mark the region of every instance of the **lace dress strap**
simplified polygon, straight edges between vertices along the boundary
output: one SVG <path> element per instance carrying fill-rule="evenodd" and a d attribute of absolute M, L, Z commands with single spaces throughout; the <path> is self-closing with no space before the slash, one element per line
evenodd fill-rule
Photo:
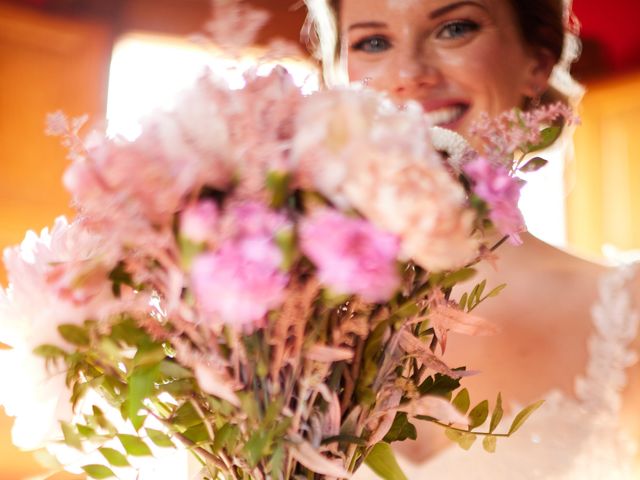
<path fill-rule="evenodd" d="M 626 369 L 638 361 L 638 355 L 629 347 L 638 334 L 640 318 L 633 304 L 630 285 L 638 270 L 638 264 L 631 264 L 614 268 L 600 279 L 598 290 L 599 294 L 597 302 L 591 309 L 594 332 L 589 340 L 589 358 L 585 374 L 576 379 L 575 390 L 577 399 L 589 413 L 607 416 L 611 419 L 617 418 L 622 404 L 621 393 L 627 383 Z"/>

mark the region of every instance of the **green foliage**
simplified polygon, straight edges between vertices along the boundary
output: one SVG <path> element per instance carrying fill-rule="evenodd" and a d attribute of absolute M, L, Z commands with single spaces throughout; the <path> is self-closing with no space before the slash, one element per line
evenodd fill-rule
<path fill-rule="evenodd" d="M 381 442 L 374 445 L 366 457 L 365 462 L 369 468 L 384 480 L 408 480 L 406 476 L 401 469 L 389 444 L 384 442 Z"/>
<path fill-rule="evenodd" d="M 115 268 L 109 273 L 109 279 L 112 283 L 112 292 L 114 296 L 119 297 L 121 296 L 122 285 L 130 286 L 133 289 L 141 290 L 143 288 L 140 286 L 135 284 L 132 277 L 130 273 L 126 271 L 126 266 L 123 262 L 119 262 Z"/>
<path fill-rule="evenodd" d="M 61 427 L 63 434 L 65 444 L 69 446 L 77 449 L 82 450 L 81 438 L 75 426 L 65 422 L 61 422 Z"/>
<path fill-rule="evenodd" d="M 112 448 L 102 447 L 97 450 L 103 455 L 110 465 L 117 467 L 126 467 L 130 465 L 125 455 L 118 451 Z"/>
<path fill-rule="evenodd" d="M 421 396 L 431 395 L 432 396 L 438 396 L 447 398 L 451 398 L 451 393 L 460 387 L 460 380 L 441 374 L 435 374 L 435 376 L 427 378 L 418 388 L 418 390 Z"/>
<path fill-rule="evenodd" d="M 82 468 L 89 477 L 99 480 L 110 478 L 115 478 L 116 476 L 111 469 L 105 466 L 101 465 L 94 464 L 92 465 L 86 465 L 82 467 Z"/>
<path fill-rule="evenodd" d="M 489 453 L 495 453 L 496 449 L 497 439 L 497 437 L 489 435 L 490 436 L 485 436 L 483 440 L 483 449 Z"/>
<path fill-rule="evenodd" d="M 524 149 L 524 153 L 528 154 L 533 152 L 543 150 L 551 146 L 558 139 L 562 132 L 562 127 L 555 126 L 551 126 L 544 129 L 540 132 L 541 139 L 539 143 L 535 144 L 531 144 L 527 145 Z"/>
<path fill-rule="evenodd" d="M 88 347 L 90 343 L 89 335 L 86 328 L 75 325 L 69 324 L 65 324 L 58 326 L 58 331 L 64 340 L 75 346 L 82 347 Z"/>
<path fill-rule="evenodd" d="M 460 308 L 464 311 L 471 312 L 486 300 L 497 296 L 506 288 L 507 284 L 502 284 L 494 288 L 484 295 L 486 287 L 486 280 L 483 281 L 475 285 L 471 292 L 465 293 L 462 295 L 458 303 Z"/>
<path fill-rule="evenodd" d="M 398 412 L 390 429 L 384 438 L 384 442 L 391 443 L 397 441 L 401 441 L 409 439 L 416 440 L 417 436 L 417 432 L 415 426 L 409 421 L 408 416 L 405 412 Z"/>
<path fill-rule="evenodd" d="M 289 197 L 289 186 L 291 178 L 287 172 L 279 171 L 270 171 L 267 175 L 267 180 L 266 185 L 268 190 L 271 195 L 271 206 L 274 208 L 280 208 L 285 204 Z"/>
<path fill-rule="evenodd" d="M 117 434 L 116 436 L 120 441 L 127 454 L 135 457 L 148 456 L 152 456 L 151 451 L 145 442 L 140 438 L 134 435 L 126 434 Z"/>
<path fill-rule="evenodd" d="M 522 172 L 533 172 L 538 170 L 542 168 L 548 164 L 548 161 L 540 157 L 534 157 L 521 167 L 518 169 Z"/>
<path fill-rule="evenodd" d="M 488 417 L 489 411 L 489 402 L 486 400 L 484 400 L 478 404 L 469 412 L 468 416 L 470 424 L 469 425 L 469 429 L 472 430 L 484 424 Z"/>
<path fill-rule="evenodd" d="M 530 405 L 517 414 L 512 423 L 507 434 L 511 435 L 517 431 L 525 422 L 544 402 L 544 400 L 541 400 Z"/>
<path fill-rule="evenodd" d="M 499 392 L 496 400 L 496 404 L 492 413 L 489 432 L 493 433 L 501 421 L 503 417 L 504 413 L 502 405 L 502 398 Z"/>
<path fill-rule="evenodd" d="M 452 403 L 461 414 L 466 414 L 470 407 L 470 398 L 468 390 L 464 388 L 456 395 L 452 402 Z"/>
<path fill-rule="evenodd" d="M 154 444 L 159 447 L 167 448 L 171 448 L 176 447 L 174 443 L 168 435 L 161 431 L 145 427 L 145 431 L 149 439 Z"/>
<path fill-rule="evenodd" d="M 443 289 L 447 289 L 451 288 L 457 284 L 464 282 L 472 278 L 477 274 L 477 270 L 472 268 L 465 268 L 449 274 L 444 277 L 440 283 Z"/>

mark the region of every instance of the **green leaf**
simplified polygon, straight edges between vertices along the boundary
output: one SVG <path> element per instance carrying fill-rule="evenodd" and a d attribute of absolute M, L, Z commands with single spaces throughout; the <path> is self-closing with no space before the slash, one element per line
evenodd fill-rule
<path fill-rule="evenodd" d="M 444 433 L 447 438 L 453 442 L 458 443 L 460 439 L 464 434 L 464 432 L 450 428 L 446 428 Z"/>
<path fill-rule="evenodd" d="M 147 432 L 148 437 L 156 446 L 166 448 L 174 448 L 175 445 L 169 436 L 163 432 L 155 429 L 145 428 L 146 434 Z"/>
<path fill-rule="evenodd" d="M 409 480 L 402 471 L 389 444 L 384 442 L 380 442 L 373 446 L 373 447 L 367 456 L 365 462 L 369 468 L 384 480 Z"/>
<path fill-rule="evenodd" d="M 180 252 L 180 263 L 184 270 L 189 271 L 195 257 L 201 253 L 206 249 L 206 244 L 192 241 L 182 235 L 178 235 L 178 244 Z"/>
<path fill-rule="evenodd" d="M 507 286 L 507 284 L 501 284 L 493 289 L 487 294 L 485 298 L 490 298 L 498 296 Z"/>
<path fill-rule="evenodd" d="M 80 436 L 86 438 L 90 438 L 97 434 L 96 433 L 93 429 L 85 425 L 79 424 L 76 425 L 79 434 Z"/>
<path fill-rule="evenodd" d="M 429 395 L 450 398 L 451 393 L 460 387 L 460 380 L 441 374 L 436 374 L 435 377 L 429 377 L 420 385 L 418 389 L 421 396 Z"/>
<path fill-rule="evenodd" d="M 165 350 L 163 346 L 159 344 L 152 343 L 139 347 L 133 360 L 133 365 L 136 367 L 153 366 L 157 366 L 166 356 Z"/>
<path fill-rule="evenodd" d="M 367 442 L 362 438 L 354 435 L 344 434 L 341 434 L 333 436 L 324 438 L 321 443 L 322 445 L 326 445 L 337 442 L 338 443 L 353 444 L 361 446 L 366 446 Z"/>
<path fill-rule="evenodd" d="M 484 450 L 490 453 L 495 453 L 496 449 L 497 439 L 497 437 L 490 435 L 491 436 L 486 436 L 483 440 L 483 446 Z"/>
<path fill-rule="evenodd" d="M 562 127 L 553 126 L 543 129 L 540 133 L 541 139 L 539 143 L 534 145 L 527 145 L 524 149 L 525 153 L 529 153 L 545 149 L 552 145 L 559 137 L 562 132 Z"/>
<path fill-rule="evenodd" d="M 142 426 L 144 418 L 138 414 L 139 410 L 144 408 L 144 400 L 150 396 L 154 390 L 155 383 L 159 376 L 160 368 L 158 364 L 146 366 L 135 368 L 129 377 L 129 388 L 127 397 L 128 417 L 132 422 L 137 431 Z"/>
<path fill-rule="evenodd" d="M 290 177 L 288 173 L 280 171 L 270 171 L 267 175 L 266 187 L 271 194 L 271 206 L 274 208 L 281 208 L 287 200 L 290 180 Z"/>
<path fill-rule="evenodd" d="M 280 444 L 275 447 L 275 448 L 272 454 L 271 453 L 270 466 L 271 469 L 270 474 L 271 478 L 284 478 L 283 474 L 284 468 L 284 464 L 286 456 L 284 446 Z"/>
<path fill-rule="evenodd" d="M 511 435 L 517 431 L 522 426 L 532 413 L 536 411 L 544 402 L 544 400 L 541 400 L 530 405 L 517 414 L 513 421 L 507 435 Z"/>
<path fill-rule="evenodd" d="M 478 404 L 470 411 L 468 415 L 470 424 L 469 425 L 470 430 L 474 429 L 482 425 L 486 420 L 488 416 L 489 412 L 489 404 L 486 399 Z"/>
<path fill-rule="evenodd" d="M 111 331 L 111 339 L 118 343 L 125 344 L 131 346 L 137 346 L 150 340 L 146 332 L 138 327 L 134 319 L 126 317 L 119 322 L 113 325 Z"/>
<path fill-rule="evenodd" d="M 198 424 L 189 428 L 183 432 L 184 437 L 190 440 L 196 444 L 199 444 L 207 442 L 211 440 L 209 436 L 206 426 L 202 423 Z"/>
<path fill-rule="evenodd" d="M 281 268 L 285 271 L 290 270 L 296 258 L 297 250 L 296 236 L 292 229 L 283 229 L 277 233 L 275 239 L 276 244 L 281 250 L 283 260 L 282 261 Z"/>
<path fill-rule="evenodd" d="M 252 468 L 256 466 L 268 451 L 270 437 L 266 431 L 255 431 L 251 436 L 245 445 L 244 450 L 246 453 L 248 458 L 249 464 Z"/>
<path fill-rule="evenodd" d="M 468 450 L 473 446 L 478 436 L 472 433 L 462 433 L 460 437 L 457 442 L 460 447 L 465 450 Z"/>
<path fill-rule="evenodd" d="M 68 324 L 65 324 L 58 326 L 58 331 L 63 338 L 68 342 L 73 345 L 81 347 L 85 347 L 89 346 L 90 342 L 88 333 L 85 328 L 76 325 Z"/>
<path fill-rule="evenodd" d="M 92 477 L 92 478 L 100 480 L 109 478 L 116 477 L 112 470 L 105 466 L 101 465 L 93 464 L 95 465 L 86 465 L 81 468 L 86 472 L 88 476 Z"/>
<path fill-rule="evenodd" d="M 175 361 L 171 359 L 164 359 L 160 364 L 160 372 L 164 378 L 165 377 L 182 380 L 183 379 L 193 378 L 194 376 L 191 370 L 184 367 Z"/>
<path fill-rule="evenodd" d="M 442 280 L 441 285 L 444 288 L 450 288 L 459 283 L 461 283 L 470 279 L 477 273 L 476 269 L 470 268 L 464 268 L 448 275 Z"/>
<path fill-rule="evenodd" d="M 468 298 L 468 293 L 464 293 L 461 298 L 459 302 L 459 308 L 464 311 L 466 307 Z"/>
<path fill-rule="evenodd" d="M 501 394 L 499 392 L 496 401 L 496 405 L 493 411 L 490 422 L 490 428 L 488 432 L 493 433 L 499 424 L 503 417 L 504 411 L 503 411 Z"/>
<path fill-rule="evenodd" d="M 140 289 L 140 286 L 136 286 L 130 273 L 126 271 L 126 267 L 124 262 L 120 262 L 110 273 L 108 278 L 112 281 L 112 292 L 116 297 L 120 297 L 121 293 L 121 289 L 122 285 L 126 285 L 132 288 L 136 289 Z"/>
<path fill-rule="evenodd" d="M 526 164 L 519 169 L 519 171 L 524 172 L 534 172 L 542 168 L 548 164 L 548 161 L 540 157 L 535 157 L 527 162 Z"/>
<path fill-rule="evenodd" d="M 181 429 L 184 430 L 188 428 L 202 423 L 202 419 L 198 413 L 191 404 L 191 403 L 187 401 L 177 409 L 171 420 L 172 425 Z"/>
<path fill-rule="evenodd" d="M 235 450 L 236 443 L 240 435 L 240 429 L 235 425 L 227 423 L 217 431 L 212 445 L 214 454 L 223 449 L 231 453 Z"/>
<path fill-rule="evenodd" d="M 459 411 L 463 414 L 466 414 L 470 406 L 470 398 L 468 390 L 464 388 L 456 395 L 451 404 Z"/>
<path fill-rule="evenodd" d="M 415 426 L 409 421 L 408 416 L 405 412 L 397 412 L 392 425 L 382 441 L 389 443 L 397 441 L 402 441 L 407 439 L 416 440 L 417 436 L 417 432 Z"/>
<path fill-rule="evenodd" d="M 152 455 L 151 451 L 144 441 L 138 437 L 134 435 L 124 434 L 118 434 L 117 436 L 126 452 L 128 454 L 132 456 L 150 456 Z"/>
<path fill-rule="evenodd" d="M 125 455 L 118 451 L 111 448 L 103 447 L 98 449 L 102 455 L 103 455 L 110 465 L 117 467 L 127 467 L 130 465 Z"/>
<path fill-rule="evenodd" d="M 68 423 L 64 422 L 60 422 L 63 435 L 65 443 L 69 446 L 77 449 L 82 450 L 81 438 L 74 426 Z"/>
<path fill-rule="evenodd" d="M 41 345 L 33 350 L 33 353 L 37 356 L 42 357 L 46 359 L 53 359 L 59 357 L 65 357 L 69 354 L 62 349 L 56 346 L 52 345 Z"/>

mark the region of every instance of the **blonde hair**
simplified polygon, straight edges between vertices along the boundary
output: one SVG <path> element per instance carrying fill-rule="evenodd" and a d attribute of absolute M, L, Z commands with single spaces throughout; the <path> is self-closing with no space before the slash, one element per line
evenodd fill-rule
<path fill-rule="evenodd" d="M 346 55 L 342 55 L 340 50 L 341 44 L 339 32 L 338 9 L 338 0 L 305 0 L 308 12 L 302 35 L 307 47 L 314 57 L 321 65 L 324 83 L 329 87 L 348 83 L 346 64 Z"/>

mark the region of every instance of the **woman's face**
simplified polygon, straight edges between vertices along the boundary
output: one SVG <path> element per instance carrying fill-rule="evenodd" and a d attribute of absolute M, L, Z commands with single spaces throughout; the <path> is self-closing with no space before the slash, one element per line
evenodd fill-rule
<path fill-rule="evenodd" d="M 435 124 L 463 133 L 467 132 L 472 122 L 484 111 L 493 116 L 522 104 L 525 97 L 534 96 L 544 89 L 553 63 L 548 56 L 525 46 L 517 25 L 515 15 L 508 0 L 341 0 L 340 19 L 342 45 L 341 52 L 346 52 L 349 77 L 351 81 L 360 81 L 374 89 L 386 91 L 400 103 L 411 99 L 420 102 Z"/>

